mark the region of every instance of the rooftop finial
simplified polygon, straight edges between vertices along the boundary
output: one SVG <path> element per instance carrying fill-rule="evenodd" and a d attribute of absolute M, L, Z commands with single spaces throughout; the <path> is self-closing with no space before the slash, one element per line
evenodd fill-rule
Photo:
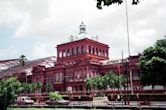
<path fill-rule="evenodd" d="M 86 26 L 83 22 L 82 20 L 82 23 L 80 25 L 80 30 L 79 34 L 84 33 L 86 33 Z"/>

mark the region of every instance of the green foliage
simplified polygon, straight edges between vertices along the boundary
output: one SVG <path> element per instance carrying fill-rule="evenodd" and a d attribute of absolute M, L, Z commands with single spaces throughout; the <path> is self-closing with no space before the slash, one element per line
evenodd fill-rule
<path fill-rule="evenodd" d="M 1 110 L 6 110 L 8 106 L 9 105 L 17 98 L 17 94 L 21 92 L 23 89 L 21 86 L 21 83 L 14 77 L 6 79 L 4 79 L 0 80 L 0 106 Z"/>
<path fill-rule="evenodd" d="M 160 39 L 162 40 L 158 40 L 153 47 L 150 47 L 144 50 L 140 58 L 140 59 L 139 63 L 142 74 L 141 77 L 141 81 L 143 85 L 165 85 L 166 83 L 166 73 L 165 75 L 166 71 L 166 39 Z"/>
<path fill-rule="evenodd" d="M 25 93 L 33 93 L 37 90 L 41 90 L 43 86 L 43 83 L 41 82 L 38 82 L 34 83 L 22 83 L 23 91 Z"/>
<path fill-rule="evenodd" d="M 112 88 L 120 88 L 124 86 L 125 86 L 126 80 L 124 75 L 119 75 L 119 76 L 112 72 L 107 73 L 106 75 L 102 76 L 93 77 L 89 79 L 86 80 L 86 86 L 88 90 L 94 89 L 97 88 L 98 90 L 107 89 L 108 86 Z"/>
<path fill-rule="evenodd" d="M 53 89 L 53 85 L 50 83 L 46 83 L 45 88 L 46 88 L 46 92 L 51 92 Z"/>
<path fill-rule="evenodd" d="M 61 99 L 63 97 L 61 95 L 56 92 L 50 92 L 49 95 L 50 98 L 55 99 Z"/>
<path fill-rule="evenodd" d="M 21 54 L 19 61 L 23 67 L 24 65 L 25 67 L 25 63 L 27 59 L 26 60 L 26 56 L 22 55 Z"/>
<path fill-rule="evenodd" d="M 36 88 L 41 89 L 43 87 L 43 83 L 41 82 L 37 82 L 36 84 Z"/>
<path fill-rule="evenodd" d="M 43 89 L 43 83 L 41 82 L 36 82 L 36 88 L 40 94 L 42 87 Z"/>
<path fill-rule="evenodd" d="M 37 83 L 30 83 L 32 84 L 28 83 L 22 83 L 23 91 L 25 93 L 34 93 L 36 89 L 37 85 Z"/>
<path fill-rule="evenodd" d="M 113 4 L 118 4 L 119 5 L 123 3 L 125 1 L 123 0 L 97 0 L 97 5 L 96 5 L 98 9 L 102 9 L 102 4 L 103 2 L 103 6 L 109 6 Z M 132 0 L 132 3 L 133 5 L 137 5 L 139 2 L 139 0 Z"/>

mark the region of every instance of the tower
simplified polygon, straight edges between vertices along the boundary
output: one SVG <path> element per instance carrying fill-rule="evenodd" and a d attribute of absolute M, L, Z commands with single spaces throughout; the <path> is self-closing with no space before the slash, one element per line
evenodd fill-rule
<path fill-rule="evenodd" d="M 80 30 L 79 34 L 85 33 L 86 35 L 86 26 L 83 22 L 82 20 L 82 23 L 80 25 Z"/>
<path fill-rule="evenodd" d="M 107 60 L 109 51 L 108 53 L 109 46 L 105 44 L 92 39 L 91 40 L 91 36 L 88 35 L 86 31 L 86 25 L 82 22 L 79 27 L 80 31 L 78 35 L 75 37 L 78 37 L 78 39 L 63 44 L 57 45 L 57 63 L 73 64 L 81 60 L 83 61 L 83 60 L 87 59 L 95 61 Z"/>

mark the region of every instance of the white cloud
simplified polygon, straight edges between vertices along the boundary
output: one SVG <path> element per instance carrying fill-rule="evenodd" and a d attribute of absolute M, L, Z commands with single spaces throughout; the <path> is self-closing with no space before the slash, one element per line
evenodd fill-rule
<path fill-rule="evenodd" d="M 10 47 L 4 49 L 0 49 L 0 59 L 13 59 L 18 58 L 19 54 L 19 52 L 14 46 L 10 46 Z"/>
<path fill-rule="evenodd" d="M 51 44 L 51 42 L 46 43 L 44 42 L 37 42 L 34 46 L 34 48 L 32 50 L 32 57 L 35 58 L 40 58 L 44 57 L 55 56 L 56 55 L 55 50 L 55 48 L 53 48 L 53 44 Z"/>
<path fill-rule="evenodd" d="M 125 4 L 119 5 L 113 5 L 109 7 L 104 7 L 101 11 L 96 8 L 96 0 L 69 0 L 71 1 L 63 0 L 15 0 L 0 0 L 0 25 L 7 25 L 16 27 L 15 35 L 14 36 L 19 39 L 23 38 L 31 38 L 43 39 L 52 43 L 48 44 L 45 42 L 38 42 L 34 45 L 32 55 L 36 58 L 48 56 L 52 54 L 55 55 L 51 50 L 53 48 L 58 44 L 63 43 L 67 41 L 70 35 L 76 35 L 78 32 L 80 22 L 83 20 L 87 26 L 87 32 L 91 35 L 99 35 L 99 41 L 106 43 L 110 46 L 110 58 L 121 58 L 121 51 L 124 50 L 124 56 L 127 56 L 127 40 L 126 27 L 125 8 Z M 137 6 L 133 6 L 129 5 L 128 11 L 129 15 L 130 42 L 131 50 L 131 54 L 135 54 L 143 51 L 143 49 L 151 45 L 158 39 L 162 38 L 165 34 L 166 27 L 165 23 L 166 15 L 166 0 L 151 0 L 150 2 L 146 0 L 142 0 Z"/>

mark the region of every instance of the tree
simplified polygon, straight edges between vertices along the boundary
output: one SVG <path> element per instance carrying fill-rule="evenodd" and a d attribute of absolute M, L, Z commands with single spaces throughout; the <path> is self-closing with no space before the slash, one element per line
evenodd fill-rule
<path fill-rule="evenodd" d="M 102 9 L 102 3 L 103 5 L 104 6 L 109 6 L 113 4 L 118 4 L 118 5 L 122 4 L 124 0 L 97 0 L 97 5 L 96 5 L 98 9 Z M 139 2 L 139 0 L 132 0 L 132 3 L 133 5 L 137 5 Z"/>
<path fill-rule="evenodd" d="M 86 86 L 87 90 L 91 90 L 92 86 L 92 80 L 91 79 L 87 79 L 86 82 Z"/>
<path fill-rule="evenodd" d="M 106 87 L 105 83 L 104 85 L 104 80 L 103 76 L 99 76 L 95 77 L 95 81 L 94 79 L 96 86 L 96 88 L 99 90 L 105 89 Z"/>
<path fill-rule="evenodd" d="M 20 92 L 21 92 L 23 88 L 21 87 L 21 83 L 14 77 L 10 77 L 12 78 L 4 79 L 0 80 L 0 106 L 1 110 L 6 110 L 9 105 L 13 102 L 14 102 L 14 101 L 17 97 Z"/>
<path fill-rule="evenodd" d="M 112 88 L 119 88 L 124 87 L 126 83 L 126 79 L 124 75 L 119 75 L 119 76 L 114 73 L 111 71 L 109 72 L 105 75 L 106 77 L 105 81 L 106 81 L 108 85 Z"/>
<path fill-rule="evenodd" d="M 97 77 L 93 77 L 86 80 L 86 86 L 87 90 L 91 90 L 96 88 L 97 86 L 97 82 L 98 82 L 96 78 Z"/>
<path fill-rule="evenodd" d="M 141 56 L 140 57 L 139 66 L 140 64 L 141 74 L 142 72 L 141 77 L 141 81 L 144 86 L 149 85 L 153 85 L 151 86 L 158 85 L 164 85 L 162 86 L 166 85 L 166 79 L 165 81 L 166 77 L 166 39 L 160 39 L 162 40 L 157 40 L 157 41 L 154 46 L 148 48 L 144 50 Z"/>
<path fill-rule="evenodd" d="M 127 81 L 124 75 L 119 75 L 118 79 L 119 83 L 119 88 L 124 87 L 126 87 L 126 81 Z"/>
<path fill-rule="evenodd" d="M 86 80 L 86 86 L 88 90 L 95 89 L 95 88 L 99 90 L 106 89 L 107 89 L 108 86 L 112 88 L 122 88 L 120 87 L 125 86 L 126 80 L 125 76 L 123 75 L 119 75 L 119 76 L 112 72 L 107 72 L 109 73 L 105 73 L 107 74 L 103 76 L 99 76 L 93 77 L 91 78 Z"/>
<path fill-rule="evenodd" d="M 43 83 L 41 82 L 37 82 L 36 85 L 36 87 L 39 93 L 41 93 L 41 90 L 43 86 Z"/>
<path fill-rule="evenodd" d="M 34 92 L 37 87 L 37 83 L 30 83 L 32 84 L 28 83 L 22 83 L 23 91 L 25 93 L 34 93 Z"/>
<path fill-rule="evenodd" d="M 25 62 L 27 61 L 26 56 L 22 55 L 21 55 L 19 59 L 19 63 L 20 62 L 22 66 L 25 66 Z"/>
<path fill-rule="evenodd" d="M 53 85 L 50 83 L 46 83 L 45 87 L 46 91 L 47 92 L 51 92 L 53 89 Z"/>

